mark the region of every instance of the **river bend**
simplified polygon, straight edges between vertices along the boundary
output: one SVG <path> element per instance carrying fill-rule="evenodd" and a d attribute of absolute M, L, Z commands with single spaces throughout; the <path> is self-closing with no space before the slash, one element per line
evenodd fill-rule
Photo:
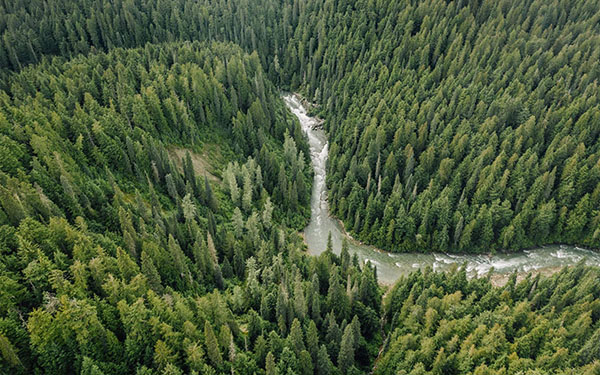
<path fill-rule="evenodd" d="M 350 254 L 356 253 L 362 262 L 368 261 L 377 267 L 379 281 L 385 284 L 393 284 L 400 276 L 430 265 L 435 270 L 447 270 L 454 264 L 465 265 L 470 276 L 480 276 L 486 274 L 493 268 L 493 277 L 500 285 L 509 273 L 516 271 L 520 273 L 535 272 L 552 273 L 562 266 L 573 265 L 586 257 L 587 264 L 600 266 L 600 253 L 577 247 L 562 245 L 554 245 L 508 254 L 486 255 L 465 255 L 434 253 L 391 253 L 378 250 L 371 246 L 363 245 L 347 236 L 338 220 L 329 215 L 325 178 L 328 153 L 328 141 L 325 133 L 320 127 L 317 119 L 308 115 L 307 110 L 298 96 L 291 94 L 287 94 L 282 97 L 290 110 L 299 120 L 303 130 L 307 136 L 310 148 L 310 155 L 314 171 L 314 179 L 311 198 L 311 219 L 304 231 L 304 237 L 310 254 L 317 255 L 323 252 L 326 248 L 328 233 L 331 232 L 334 252 L 339 254 L 343 237 L 348 237 Z"/>

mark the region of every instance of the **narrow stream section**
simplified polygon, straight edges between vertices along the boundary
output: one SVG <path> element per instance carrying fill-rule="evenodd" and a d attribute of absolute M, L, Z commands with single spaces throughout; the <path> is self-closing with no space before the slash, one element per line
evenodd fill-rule
<path fill-rule="evenodd" d="M 600 253 L 572 246 L 559 245 L 547 246 L 532 250 L 490 256 L 486 255 L 460 255 L 436 253 L 390 253 L 381 251 L 371 246 L 361 244 L 348 237 L 350 253 L 356 253 L 362 262 L 369 261 L 377 267 L 379 281 L 385 284 L 392 284 L 402 275 L 430 265 L 435 270 L 447 270 L 454 264 L 462 265 L 466 262 L 467 270 L 471 275 L 485 275 L 493 268 L 495 281 L 501 284 L 507 275 L 515 271 L 522 273 L 533 271 L 552 273 L 562 266 L 573 265 L 586 257 L 587 264 L 600 266 Z M 288 94 L 282 97 L 289 108 L 298 118 L 308 138 L 314 173 L 314 179 L 311 200 L 311 221 L 304 231 L 305 242 L 311 255 L 318 255 L 326 249 L 328 233 L 331 232 L 334 252 L 339 254 L 343 237 L 347 237 L 338 220 L 329 215 L 327 196 L 327 189 L 325 183 L 328 146 L 326 134 L 319 126 L 317 119 L 309 116 L 301 101 L 296 95 Z"/>

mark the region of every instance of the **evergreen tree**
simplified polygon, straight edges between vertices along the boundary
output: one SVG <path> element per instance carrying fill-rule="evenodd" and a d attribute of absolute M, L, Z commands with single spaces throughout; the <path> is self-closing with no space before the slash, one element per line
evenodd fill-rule
<path fill-rule="evenodd" d="M 358 239 L 390 251 L 487 252 L 533 247 L 559 242 L 594 248 L 600 247 L 599 213 L 600 193 L 598 82 L 598 6 L 594 1 L 436 2 L 316 2 L 261 0 L 246 2 L 191 0 L 81 1 L 34 0 L 3 3 L 0 15 L 0 351 L 0 373 L 147 374 L 285 373 L 466 374 L 598 373 L 598 268 L 578 264 L 549 276 L 510 276 L 502 287 L 497 278 L 467 278 L 466 269 L 439 273 L 426 269 L 405 276 L 382 297 L 375 266 L 361 263 L 345 241 L 337 258 L 330 233 L 324 256 L 310 257 L 298 232 L 308 223 L 310 186 L 309 145 L 300 125 L 284 106 L 279 89 L 302 92 L 321 117 L 328 137 L 327 190 L 331 210 Z"/>
<path fill-rule="evenodd" d="M 332 237 L 331 232 L 328 233 L 326 249 L 326 254 L 330 254 L 333 252 L 333 248 Z"/>
<path fill-rule="evenodd" d="M 355 339 L 353 330 L 352 325 L 347 325 L 344 331 L 341 342 L 340 347 L 338 358 L 338 367 L 342 373 L 346 373 L 354 364 L 354 353 Z"/>
<path fill-rule="evenodd" d="M 275 361 L 273 354 L 269 352 L 266 357 L 265 372 L 266 375 L 277 375 L 279 374 L 278 369 L 276 366 Z"/>
<path fill-rule="evenodd" d="M 222 367 L 223 361 L 220 349 L 215 335 L 212 327 L 208 321 L 205 321 L 204 329 L 205 343 L 207 353 L 210 360 L 212 364 L 218 368 Z"/>
<path fill-rule="evenodd" d="M 160 275 L 151 257 L 144 251 L 142 251 L 141 260 L 141 272 L 145 275 L 148 282 L 149 287 L 157 293 L 161 293 L 163 288 L 162 289 L 161 279 Z"/>
<path fill-rule="evenodd" d="M 181 204 L 185 220 L 189 222 L 190 221 L 194 220 L 196 216 L 196 207 L 191 198 L 191 196 L 188 192 L 184 197 Z"/>
<path fill-rule="evenodd" d="M 167 190 L 172 199 L 176 201 L 179 199 L 179 194 L 175 185 L 175 183 L 173 178 L 171 174 L 167 174 L 165 177 L 165 181 L 167 188 Z"/>
<path fill-rule="evenodd" d="M 316 373 L 320 375 L 327 375 L 331 374 L 333 365 L 328 354 L 326 347 L 322 344 L 318 353 L 318 358 L 316 368 Z"/>
<path fill-rule="evenodd" d="M 206 202 L 209 208 L 214 212 L 216 212 L 218 208 L 218 205 L 215 197 L 211 187 L 208 180 L 208 178 L 205 174 L 205 184 Z"/>
<path fill-rule="evenodd" d="M 318 331 L 314 320 L 310 320 L 306 333 L 306 339 L 307 349 L 311 356 L 313 363 L 317 363 L 318 357 L 319 346 L 319 342 Z"/>
<path fill-rule="evenodd" d="M 301 351 L 305 350 L 305 348 L 302 329 L 300 323 L 299 319 L 294 319 L 291 326 L 289 337 L 290 344 L 295 353 L 298 358 Z"/>
<path fill-rule="evenodd" d="M 348 242 L 346 238 L 345 237 L 342 241 L 341 253 L 340 254 L 341 267 L 342 275 L 346 275 L 347 272 L 350 265 L 350 255 L 348 249 L 349 249 Z"/>

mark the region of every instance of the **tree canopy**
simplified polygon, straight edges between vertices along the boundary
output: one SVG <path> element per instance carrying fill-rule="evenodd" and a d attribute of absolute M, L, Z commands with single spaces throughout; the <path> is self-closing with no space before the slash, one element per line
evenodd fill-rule
<path fill-rule="evenodd" d="M 309 257 L 299 232 L 309 221 L 312 178 L 308 144 L 299 124 L 280 99 L 281 90 L 298 91 L 315 104 L 313 112 L 321 116 L 330 141 L 327 184 L 331 209 L 355 238 L 389 251 L 493 252 L 560 242 L 600 248 L 600 117 L 598 87 L 600 72 L 600 2 L 593 1 L 389 0 L 9 0 L 0 2 L 0 374 L 281 374 L 597 374 L 600 370 L 598 269 L 579 264 L 550 276 L 512 275 L 505 286 L 494 286 L 488 277 L 469 279 L 464 268 L 440 274 L 427 269 L 406 276 L 390 289 L 378 284 L 376 266 L 353 259 L 345 242 L 338 257 L 331 240 L 321 256 Z"/>

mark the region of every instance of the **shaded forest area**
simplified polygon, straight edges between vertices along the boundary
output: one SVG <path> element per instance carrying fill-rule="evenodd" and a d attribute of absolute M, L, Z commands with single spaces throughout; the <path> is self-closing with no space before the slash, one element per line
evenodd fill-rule
<path fill-rule="evenodd" d="M 332 209 L 356 238 L 390 251 L 434 251 L 483 252 L 520 249 L 557 242 L 600 247 L 600 186 L 598 80 L 600 73 L 600 4 L 596 1 L 543 2 L 539 1 L 425 1 L 277 1 L 273 0 L 201 2 L 147 0 L 125 1 L 35 1 L 2 3 L 0 61 L 5 73 L 54 55 L 69 56 L 101 50 L 179 40 L 225 40 L 234 42 L 250 53 L 256 51 L 265 72 L 276 86 L 301 91 L 320 104 L 331 140 L 328 182 Z"/>
<path fill-rule="evenodd" d="M 511 278 L 505 287 L 493 287 L 488 278 L 468 280 L 463 269 L 444 274 L 423 270 L 401 279 L 383 299 L 376 268 L 351 256 L 344 245 L 338 257 L 330 245 L 320 257 L 309 257 L 298 231 L 308 223 L 312 177 L 307 144 L 298 123 L 279 98 L 280 89 L 297 90 L 316 102 L 330 137 L 328 183 L 331 208 L 356 238 L 390 251 L 490 252 L 560 242 L 600 248 L 600 179 L 598 78 L 600 74 L 600 4 L 596 1 L 461 1 L 169 0 L 3 0 L 0 9 L 0 373 L 15 374 L 364 374 L 594 374 L 600 372 L 600 288 L 597 269 L 579 265 L 550 277 Z M 205 157 L 211 176 L 198 173 L 193 163 L 210 149 L 220 157 Z"/>
<path fill-rule="evenodd" d="M 328 374 L 341 366 L 342 371 L 368 367 L 377 349 L 380 300 L 375 270 L 352 261 L 348 253 L 340 259 L 330 251 L 320 258 L 307 257 L 298 230 L 304 226 L 309 214 L 310 168 L 307 145 L 296 119 L 286 111 L 273 85 L 266 79 L 256 54 L 247 55 L 234 45 L 195 43 L 154 45 L 77 58 L 67 62 L 56 59 L 11 75 L 0 104 L 3 156 L 0 183 L 1 205 L 0 347 L 3 359 L 1 370 L 7 373 L 153 374 L 212 373 L 253 373 L 265 368 L 271 371 Z M 192 149 L 216 143 L 230 162 L 220 166 L 222 180 L 215 182 L 195 173 L 190 151 L 178 164 L 166 151 L 169 143 Z"/>

